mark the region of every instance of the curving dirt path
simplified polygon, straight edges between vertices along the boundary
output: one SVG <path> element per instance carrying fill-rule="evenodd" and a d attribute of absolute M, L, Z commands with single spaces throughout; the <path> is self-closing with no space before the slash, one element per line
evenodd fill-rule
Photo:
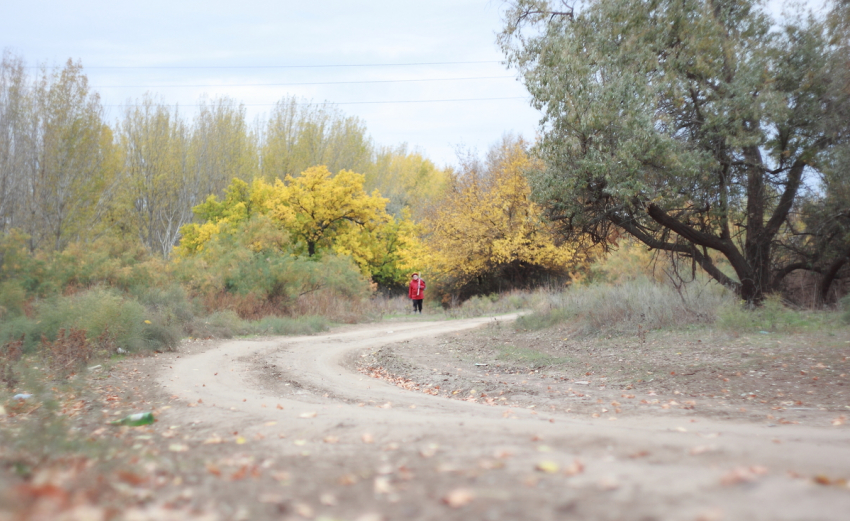
<path fill-rule="evenodd" d="M 165 360 L 157 381 L 175 400 L 160 421 L 186 429 L 200 450 L 196 457 L 207 462 L 241 457 L 290 476 L 237 489 L 208 485 L 206 491 L 225 517 L 251 519 L 326 516 L 335 519 L 545 519 L 783 520 L 846 519 L 850 510 L 850 488 L 843 484 L 819 485 L 809 478 L 820 475 L 836 477 L 850 475 L 850 437 L 848 429 L 724 422 L 704 417 L 673 418 L 652 416 L 589 419 L 567 414 L 489 406 L 411 392 L 353 370 L 357 358 L 390 343 L 449 334 L 494 322 L 492 318 L 451 321 L 369 324 L 316 336 L 231 341 L 192 354 L 190 349 Z M 223 439 L 225 443 L 203 445 L 202 439 Z"/>

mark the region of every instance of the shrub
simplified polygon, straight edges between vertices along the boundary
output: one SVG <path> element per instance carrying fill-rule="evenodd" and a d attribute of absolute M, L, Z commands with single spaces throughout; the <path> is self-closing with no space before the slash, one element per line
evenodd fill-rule
<path fill-rule="evenodd" d="M 780 295 L 770 295 L 761 306 L 753 308 L 742 302 L 731 303 L 723 308 L 716 324 L 723 329 L 735 333 L 758 332 L 790 332 L 819 326 L 823 321 L 819 319 L 824 315 L 814 312 L 802 312 L 793 310 L 784 306 Z"/>
<path fill-rule="evenodd" d="M 62 376 L 69 374 L 90 361 L 95 353 L 95 346 L 87 339 L 85 330 L 72 328 L 66 333 L 66 329 L 60 329 L 54 341 L 49 341 L 46 337 L 42 337 L 41 348 L 42 355 L 46 358 L 53 373 Z"/>
<path fill-rule="evenodd" d="M 143 349 L 170 349 L 177 345 L 180 335 L 180 327 L 171 323 L 154 311 L 150 311 L 137 301 L 112 290 L 98 288 L 66 296 L 56 296 L 37 303 L 34 307 L 34 318 L 19 316 L 0 324 L 0 343 L 24 336 L 24 351 L 32 351 L 43 335 L 48 341 L 57 340 L 60 330 L 80 329 L 86 331 L 88 338 L 96 338 L 108 331 L 115 345 L 128 351 Z"/>
<path fill-rule="evenodd" d="M 24 305 L 27 299 L 25 290 L 19 280 L 10 280 L 0 283 L 0 319 L 6 319 L 21 315 L 24 311 Z"/>
<path fill-rule="evenodd" d="M 22 355 L 23 338 L 17 340 L 8 342 L 0 347 L 0 380 L 6 385 L 9 390 L 13 389 L 18 382 L 18 376 L 15 371 L 15 365 L 20 359 Z"/>
<path fill-rule="evenodd" d="M 338 300 L 356 301 L 368 297 L 370 290 L 369 284 L 350 257 L 335 255 L 327 252 L 310 257 L 294 255 L 284 237 L 274 237 L 274 229 L 268 221 L 258 218 L 248 222 L 233 233 L 217 234 L 214 239 L 207 242 L 199 252 L 176 260 L 175 272 L 180 281 L 187 285 L 192 293 L 200 296 L 208 312 L 229 309 L 235 311 L 242 319 L 256 319 L 269 315 L 309 315 L 326 313 L 350 315 L 351 305 L 347 313 L 341 312 Z"/>
<path fill-rule="evenodd" d="M 601 332 L 620 333 L 643 331 L 699 323 L 714 323 L 721 307 L 734 301 L 734 296 L 728 290 L 712 283 L 707 284 L 691 283 L 678 289 L 668 284 L 656 283 L 644 278 L 639 278 L 616 285 L 601 284 L 577 285 L 558 293 L 549 293 L 548 299 L 537 304 L 535 313 L 518 318 L 516 328 L 534 330 L 570 321 L 580 334 L 596 334 Z"/>

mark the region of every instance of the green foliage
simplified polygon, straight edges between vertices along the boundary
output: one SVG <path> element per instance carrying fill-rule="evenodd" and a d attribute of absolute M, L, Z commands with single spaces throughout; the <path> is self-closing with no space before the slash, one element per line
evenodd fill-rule
<path fill-rule="evenodd" d="M 43 335 L 50 340 L 55 340 L 58 330 L 74 328 L 85 330 L 89 338 L 99 337 L 108 327 L 110 333 L 115 339 L 116 345 L 128 350 L 135 350 L 146 347 L 144 340 L 145 321 L 148 317 L 145 309 L 142 305 L 119 294 L 113 290 L 94 289 L 65 297 L 53 297 L 38 304 L 37 311 L 39 319 L 34 332 L 36 338 L 30 338 L 30 345 Z"/>
<path fill-rule="evenodd" d="M 237 310 L 242 316 L 255 318 L 264 314 L 285 314 L 300 296 L 314 292 L 330 292 L 341 298 L 359 299 L 365 297 L 369 290 L 368 283 L 349 258 L 328 254 L 311 259 L 293 255 L 286 235 L 267 216 L 257 215 L 242 223 L 225 225 L 222 233 L 212 235 L 201 251 L 195 255 L 183 256 L 175 261 L 175 274 L 193 292 L 203 296 L 211 304 L 226 294 L 252 299 L 253 303 Z"/>
<path fill-rule="evenodd" d="M 845 141 L 850 100 L 847 84 L 846 38 L 833 45 L 822 21 L 814 17 L 790 18 L 780 30 L 772 31 L 773 22 L 755 0 L 682 1 L 592 0 L 574 11 L 553 0 L 516 0 L 506 12 L 506 24 L 499 40 L 510 63 L 518 69 L 535 105 L 543 114 L 537 153 L 546 163 L 530 177 L 536 198 L 544 204 L 566 238 L 582 238 L 605 244 L 623 231 L 651 247 L 673 253 L 686 266 L 698 266 L 723 285 L 734 288 L 747 300 L 755 303 L 778 286 L 787 273 L 799 268 L 825 271 L 841 252 L 825 252 L 812 237 L 826 232 L 826 227 L 808 229 L 804 235 L 791 227 L 800 216 L 804 171 L 820 174 Z M 729 277 L 713 262 L 712 250 L 725 257 L 737 276 Z"/>
<path fill-rule="evenodd" d="M 183 238 L 177 250 L 184 259 L 199 255 L 208 259 L 212 250 L 218 255 L 228 255 L 238 250 L 243 257 L 258 254 L 268 262 L 264 265 L 246 268 L 240 279 L 251 275 L 256 278 L 275 279 L 282 266 L 309 268 L 298 257 L 306 257 L 319 261 L 326 256 L 347 255 L 358 265 L 363 273 L 382 283 L 397 283 L 406 279 L 408 254 L 417 245 L 416 228 L 404 210 L 398 218 L 388 215 L 384 209 L 386 202 L 378 193 L 368 194 L 363 190 L 363 176 L 349 171 L 341 171 L 334 176 L 324 167 L 314 167 L 296 176 L 287 176 L 285 182 L 278 181 L 272 185 L 258 179 L 251 185 L 237 179 L 233 180 L 221 202 L 213 195 L 193 210 L 205 223 L 183 226 Z M 278 298 L 283 296 L 283 285 L 274 290 L 267 283 L 264 292 L 257 295 L 263 298 Z M 235 291 L 244 295 L 246 291 Z"/>
<path fill-rule="evenodd" d="M 841 301 L 841 305 L 843 309 L 842 319 L 845 323 L 850 324 L 850 295 L 846 295 Z"/>
<path fill-rule="evenodd" d="M 829 314 L 822 312 L 799 311 L 788 308 L 784 305 L 780 296 L 772 295 L 766 299 L 763 305 L 759 307 L 753 307 L 744 302 L 730 303 L 722 309 L 718 316 L 717 324 L 720 328 L 735 334 L 759 332 L 780 332 L 785 333 L 818 329 L 827 325 L 831 320 Z"/>

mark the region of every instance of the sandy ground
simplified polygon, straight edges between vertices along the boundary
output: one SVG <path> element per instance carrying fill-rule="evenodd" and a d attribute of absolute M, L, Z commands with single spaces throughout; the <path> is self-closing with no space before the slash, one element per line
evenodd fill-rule
<path fill-rule="evenodd" d="M 841 417 L 843 395 L 826 404 L 810 404 L 781 393 L 761 401 L 761 391 L 737 393 L 735 377 L 741 363 L 730 368 L 731 377 L 708 374 L 698 389 L 647 377 L 646 365 L 634 374 L 609 367 L 615 375 L 600 374 L 600 366 L 578 373 L 592 362 L 576 359 L 556 371 L 504 360 L 492 344 L 511 337 L 506 317 L 432 322 L 398 322 L 351 326 L 326 334 L 307 337 L 187 343 L 177 353 L 124 361 L 109 377 L 126 393 L 146 399 L 160 419 L 154 426 L 136 429 L 139 450 L 159 455 L 151 470 L 164 476 L 153 501 L 210 519 L 329 519 L 371 521 L 382 519 L 486 519 L 785 520 L 846 519 L 850 510 L 850 430 Z M 632 350 L 634 356 L 649 357 L 649 348 Z M 669 374 L 660 361 L 649 366 Z"/>

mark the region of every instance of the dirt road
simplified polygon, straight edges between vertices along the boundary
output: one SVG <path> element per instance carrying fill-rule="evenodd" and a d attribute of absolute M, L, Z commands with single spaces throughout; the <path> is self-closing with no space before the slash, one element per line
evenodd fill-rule
<path fill-rule="evenodd" d="M 414 350 L 417 340 L 448 334 L 494 322 L 492 318 L 435 322 L 385 323 L 355 326 L 327 334 L 307 337 L 228 341 L 208 349 L 187 348 L 162 360 L 157 384 L 172 398 L 171 407 L 162 413 L 159 428 L 177 431 L 187 452 L 174 452 L 180 466 L 210 469 L 181 485 L 190 491 L 186 497 L 221 513 L 224 518 L 265 519 L 325 517 L 329 519 L 547 519 L 782 520 L 847 519 L 850 511 L 850 488 L 838 481 L 820 486 L 812 476 L 847 477 L 850 473 L 850 429 L 732 422 L 697 416 L 597 418 L 452 400 L 400 388 L 352 369 L 359 358 L 387 344 L 408 341 Z M 238 471 L 251 470 L 255 479 L 241 480 Z"/>

